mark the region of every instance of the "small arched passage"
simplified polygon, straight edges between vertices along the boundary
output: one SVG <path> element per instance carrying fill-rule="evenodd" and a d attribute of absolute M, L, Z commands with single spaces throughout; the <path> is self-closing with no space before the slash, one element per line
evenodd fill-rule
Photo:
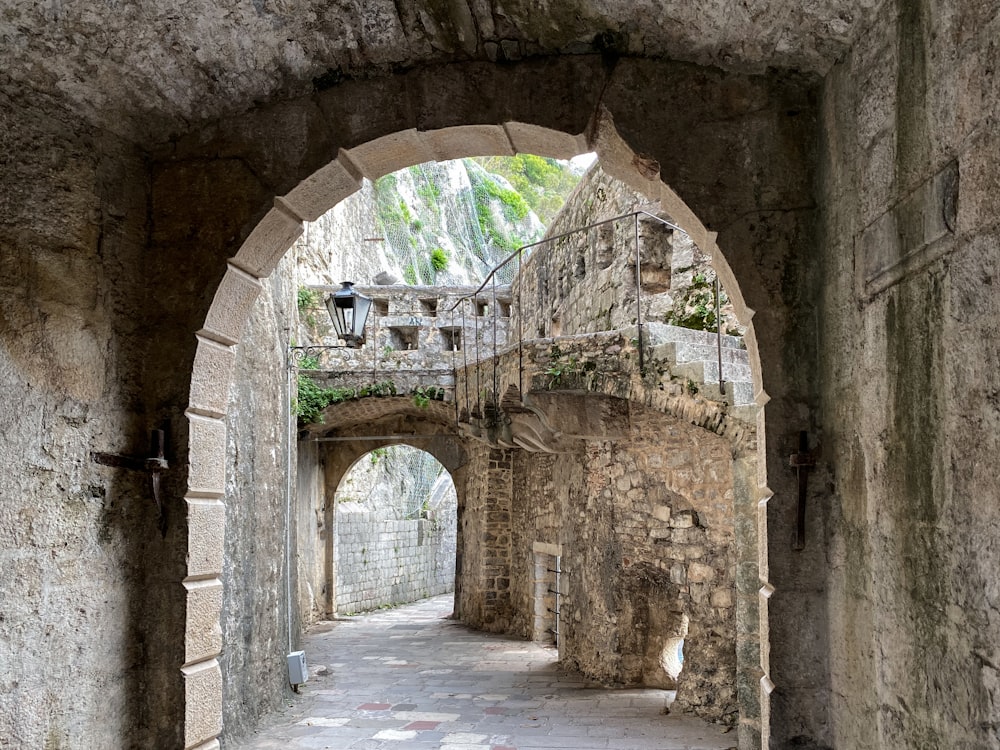
<path fill-rule="evenodd" d="M 313 574 L 312 597 L 299 602 L 303 608 L 317 610 L 328 616 L 336 612 L 335 588 L 337 551 L 334 546 L 335 511 L 334 494 L 351 468 L 375 449 L 396 445 L 405 445 L 425 451 L 438 461 L 451 476 L 455 484 L 459 519 L 464 505 L 465 472 L 468 460 L 463 438 L 456 434 L 451 405 L 433 400 L 424 407 L 417 407 L 409 396 L 385 396 L 345 401 L 324 410 L 322 422 L 312 425 L 300 433 L 298 474 L 302 486 L 319 490 L 300 492 L 299 504 L 314 508 L 317 516 L 321 517 L 322 538 L 304 546 L 313 548 L 320 562 Z M 462 548 L 460 537 L 456 543 L 458 551 Z M 460 559 L 456 559 L 456 571 L 460 565 Z"/>
<path fill-rule="evenodd" d="M 337 487 L 325 487 L 326 513 L 333 517 L 334 523 L 328 533 L 335 536 L 331 574 L 327 582 L 336 614 L 348 614 L 411 603 L 423 599 L 453 592 L 455 579 L 457 508 L 456 490 L 449 472 L 426 451 L 407 445 L 394 445 L 373 449 L 362 456 L 347 470 Z"/>
<path fill-rule="evenodd" d="M 314 96 L 262 109 L 181 140 L 159 157 L 153 188 L 154 244 L 191 243 L 193 226 L 203 258 L 233 253 L 199 332 L 188 407 L 188 555 L 184 677 L 185 747 L 213 747 L 221 728 L 221 676 L 216 658 L 222 646 L 218 635 L 224 518 L 225 412 L 234 354 L 259 286 L 309 221 L 357 189 L 362 176 L 372 178 L 431 159 L 522 152 L 562 158 L 596 150 L 605 170 L 657 200 L 711 257 L 744 325 L 760 406 L 767 402 L 757 335 L 745 297 L 765 313 L 765 358 L 776 365 L 769 378 L 784 400 L 780 416 L 793 422 L 802 396 L 782 369 L 788 320 L 781 294 L 790 277 L 780 258 L 804 253 L 811 213 L 801 196 L 809 194 L 811 134 L 806 118 L 784 120 L 786 113 L 810 111 L 809 88 L 799 83 L 733 76 L 674 63 L 627 60 L 609 70 L 600 58 L 584 56 L 506 66 L 454 65 L 365 82 L 351 82 Z M 771 496 L 762 459 L 752 493 L 764 502 Z M 768 647 L 761 650 L 762 715 L 767 717 Z M 700 215 L 720 229 L 739 281 Z M 761 264 L 758 243 L 767 238 L 773 261 Z M 759 574 L 767 592 L 767 552 L 761 550 Z M 778 446 L 768 458 L 776 467 L 784 464 Z M 636 150 L 654 156 L 641 158 L 618 136 L 621 131 Z M 765 613 L 759 638 L 766 644 L 768 619 Z M 660 177 L 686 196 L 687 204 Z M 791 477 L 783 480 L 791 498 Z M 758 729 L 767 737 L 767 721 Z"/>

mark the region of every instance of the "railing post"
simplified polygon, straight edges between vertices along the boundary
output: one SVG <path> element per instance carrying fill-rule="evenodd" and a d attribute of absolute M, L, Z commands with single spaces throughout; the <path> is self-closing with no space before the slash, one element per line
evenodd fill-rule
<path fill-rule="evenodd" d="M 640 377 L 644 375 L 644 360 L 643 329 L 641 313 L 641 265 L 639 241 L 639 214 L 637 211 L 634 215 L 635 266 L 636 303 L 637 323 L 638 359 Z"/>

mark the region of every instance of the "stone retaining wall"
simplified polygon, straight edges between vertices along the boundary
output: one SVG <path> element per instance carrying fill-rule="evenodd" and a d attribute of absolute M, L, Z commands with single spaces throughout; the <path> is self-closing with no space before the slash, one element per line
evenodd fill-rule
<path fill-rule="evenodd" d="M 443 506 L 433 518 L 396 520 L 385 518 L 383 514 L 365 510 L 353 503 L 341 503 L 337 510 L 337 565 L 336 606 L 339 614 L 372 610 L 383 606 L 406 603 L 453 591 L 455 576 L 455 534 L 457 518 L 453 504 Z"/>

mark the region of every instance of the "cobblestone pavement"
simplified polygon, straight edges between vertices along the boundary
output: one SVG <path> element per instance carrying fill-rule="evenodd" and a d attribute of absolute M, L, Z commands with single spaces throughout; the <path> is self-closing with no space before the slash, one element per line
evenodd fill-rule
<path fill-rule="evenodd" d="M 736 735 L 693 718 L 663 714 L 668 694 L 658 690 L 609 690 L 594 686 L 556 667 L 554 650 L 537 644 L 476 632 L 448 618 L 453 600 L 449 594 L 388 611 L 339 620 L 331 627 L 318 629 L 306 638 L 305 649 L 311 670 L 323 665 L 330 673 L 310 677 L 301 694 L 282 713 L 268 717 L 256 734 L 237 746 L 242 750 L 591 750 L 725 750 L 736 747 Z"/>

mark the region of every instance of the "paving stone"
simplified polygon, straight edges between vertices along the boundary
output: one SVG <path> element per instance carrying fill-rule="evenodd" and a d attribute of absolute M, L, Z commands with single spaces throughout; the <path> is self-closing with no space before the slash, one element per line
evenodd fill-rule
<path fill-rule="evenodd" d="M 735 737 L 695 718 L 663 713 L 671 694 L 660 690 L 609 690 L 586 687 L 578 675 L 558 670 L 554 649 L 470 630 L 448 617 L 454 599 L 446 595 L 392 610 L 338 620 L 332 629 L 307 637 L 303 646 L 311 663 L 338 664 L 329 674 L 312 678 L 284 711 L 266 718 L 256 736 L 226 746 L 238 750 L 725 750 L 735 746 Z M 410 626 L 406 644 L 391 640 L 395 628 L 402 623 Z M 404 660 L 415 669 L 400 668 L 390 662 Z"/>

